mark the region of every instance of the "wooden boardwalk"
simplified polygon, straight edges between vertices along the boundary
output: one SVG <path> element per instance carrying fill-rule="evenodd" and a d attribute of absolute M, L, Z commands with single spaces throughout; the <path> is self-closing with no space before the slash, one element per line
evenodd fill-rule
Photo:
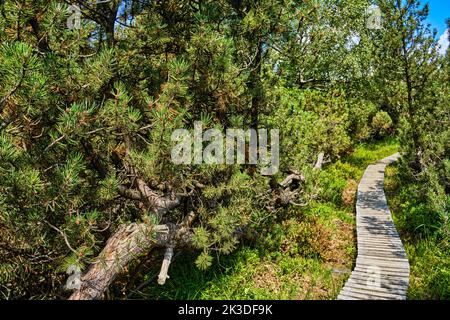
<path fill-rule="evenodd" d="M 410 269 L 408 260 L 400 238 L 394 225 L 384 192 L 384 175 L 386 166 L 400 158 L 398 153 L 368 166 L 358 187 L 356 210 L 357 240 L 357 255 L 356 266 L 338 297 L 338 300 L 373 300 L 386 299 L 390 300 L 405 299 L 408 286 Z"/>

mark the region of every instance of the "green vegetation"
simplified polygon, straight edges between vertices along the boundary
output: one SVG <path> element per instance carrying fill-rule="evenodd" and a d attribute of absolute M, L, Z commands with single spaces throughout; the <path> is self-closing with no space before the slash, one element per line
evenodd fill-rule
<path fill-rule="evenodd" d="M 146 271 L 147 275 L 137 281 L 136 287 L 140 289 L 130 294 L 128 298 L 175 299 L 335 299 L 349 274 L 356 254 L 356 247 L 354 231 L 355 219 L 355 196 L 357 185 L 367 165 L 397 152 L 399 147 L 397 141 L 390 139 L 383 141 L 358 145 L 351 154 L 324 169 L 320 174 L 318 186 L 321 191 L 319 197 L 306 207 L 293 209 L 289 218 L 276 225 L 268 232 L 253 243 L 244 245 L 228 256 L 217 257 L 209 269 L 202 271 L 195 267 L 193 256 L 188 254 L 178 256 L 171 265 L 170 280 L 165 286 L 158 286 L 154 280 L 160 269 L 154 268 Z"/>
<path fill-rule="evenodd" d="M 450 259 L 449 224 L 448 219 L 433 212 L 420 197 L 425 186 L 419 187 L 401 179 L 402 165 L 396 165 L 388 168 L 387 172 L 386 187 L 388 202 L 397 227 L 400 233 L 410 262 L 411 272 L 408 299 L 450 299 Z"/>
<path fill-rule="evenodd" d="M 373 2 L 368 0 L 163 0 L 60 1 L 56 0 L 5 0 L 0 2 L 0 296 L 5 299 L 196 298 L 290 298 L 333 299 L 341 287 L 355 257 L 354 208 L 356 187 L 366 165 L 400 150 L 404 156 L 398 170 L 398 206 L 397 222 L 408 244 L 410 258 L 414 263 L 411 297 L 448 298 L 448 231 L 450 176 L 449 145 L 450 51 L 440 55 L 435 32 L 425 23 L 429 8 L 415 0 L 376 0 L 383 17 L 379 26 L 369 26 L 367 9 Z M 263 161 L 250 164 L 253 153 L 245 147 L 245 163 L 226 164 L 195 161 L 181 165 L 173 161 L 176 129 L 192 132 L 200 122 L 204 130 L 214 129 L 221 134 L 233 128 L 254 132 L 258 129 L 279 130 L 280 159 L 275 175 L 262 174 Z M 161 268 L 161 288 L 153 277 Z M 168 266 L 172 250 L 177 258 Z M 206 147 L 208 141 L 190 143 Z"/>

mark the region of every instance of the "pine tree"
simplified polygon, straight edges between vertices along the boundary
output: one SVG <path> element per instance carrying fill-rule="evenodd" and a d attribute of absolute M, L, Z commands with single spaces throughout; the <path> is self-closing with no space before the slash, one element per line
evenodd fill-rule
<path fill-rule="evenodd" d="M 448 225 L 448 194 L 449 178 L 446 171 L 449 154 L 448 129 L 449 82 L 445 80 L 447 76 L 445 68 L 445 58 L 439 55 L 436 37 L 436 30 L 431 30 L 430 25 L 425 22 L 429 12 L 428 4 L 421 6 L 419 1 L 410 0 L 406 1 L 380 1 L 380 7 L 384 13 L 385 22 L 383 31 L 374 38 L 378 48 L 376 58 L 380 65 L 375 76 L 378 80 L 378 87 L 383 95 L 383 100 L 399 113 L 400 125 L 400 136 L 406 164 L 402 167 L 404 181 L 410 181 L 411 185 L 418 187 L 417 197 L 421 199 L 427 208 L 423 214 L 429 215 L 426 219 L 431 222 L 422 226 L 424 230 L 436 226 Z"/>
<path fill-rule="evenodd" d="M 227 1 L 151 0 L 73 1 L 11 1 L 0 1 L 0 291 L 6 298 L 101 298 L 108 287 L 116 298 L 132 286 L 136 277 L 143 277 L 142 267 L 152 256 L 164 259 L 158 283 L 164 283 L 173 253 L 189 251 L 196 253 L 195 264 L 203 270 L 211 266 L 217 256 L 230 254 L 242 243 L 253 244 L 265 236 L 271 237 L 275 227 L 293 213 L 303 216 L 302 208 L 319 198 L 318 177 L 323 163 L 338 159 L 349 152 L 357 141 L 384 135 L 392 115 L 397 126 L 394 108 L 401 119 L 402 140 L 407 157 L 421 165 L 410 172 L 422 174 L 429 191 L 427 200 L 436 212 L 445 212 L 448 196 L 448 128 L 448 68 L 448 59 L 437 57 L 434 37 L 423 23 L 428 9 L 420 9 L 416 1 L 381 0 L 380 7 L 385 14 L 384 30 L 367 30 L 365 10 L 370 1 L 231 0 Z M 193 130 L 198 120 L 205 129 L 282 129 L 280 144 L 282 156 L 279 173 L 269 178 L 258 173 L 258 166 L 207 164 L 176 165 L 171 159 L 174 129 Z M 67 286 L 68 274 L 77 270 L 83 273 L 81 288 Z M 67 25 L 74 17 L 68 5 L 77 5 L 81 12 L 80 28 Z"/>

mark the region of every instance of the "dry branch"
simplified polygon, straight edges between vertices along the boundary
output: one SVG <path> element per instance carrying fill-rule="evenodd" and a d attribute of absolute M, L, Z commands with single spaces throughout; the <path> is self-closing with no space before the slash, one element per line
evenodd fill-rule
<path fill-rule="evenodd" d="M 319 170 L 321 169 L 323 164 L 324 164 L 324 156 L 326 155 L 322 152 L 320 153 L 319 153 L 317 161 L 314 167 L 314 170 Z"/>
<path fill-rule="evenodd" d="M 166 213 L 180 204 L 181 200 L 181 196 L 177 196 L 173 198 L 167 197 L 163 197 L 154 191 L 141 179 L 137 177 L 136 181 L 137 187 L 143 198 L 148 204 L 152 211 L 159 217 L 163 216 Z"/>
<path fill-rule="evenodd" d="M 279 184 L 281 187 L 286 188 L 295 181 L 302 181 L 302 182 L 306 181 L 306 179 L 303 175 L 296 173 L 294 173 L 288 176 L 280 183 Z"/>
<path fill-rule="evenodd" d="M 172 246 L 168 246 L 166 250 L 160 272 L 158 278 L 158 284 L 163 285 L 165 284 L 167 278 L 169 278 L 168 273 L 168 269 L 170 265 L 173 255 L 173 248 Z"/>

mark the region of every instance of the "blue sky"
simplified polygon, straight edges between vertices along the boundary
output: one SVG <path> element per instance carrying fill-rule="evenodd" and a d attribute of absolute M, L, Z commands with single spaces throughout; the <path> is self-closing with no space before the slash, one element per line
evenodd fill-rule
<path fill-rule="evenodd" d="M 438 33 L 439 35 L 443 34 L 446 28 L 445 20 L 450 17 L 450 0 L 429 0 L 428 2 L 430 6 L 430 14 L 428 20 L 434 28 L 438 29 Z M 422 1 L 423 5 L 428 1 Z"/>
<path fill-rule="evenodd" d="M 439 42 L 441 46 L 441 53 L 445 53 L 446 50 L 449 45 L 448 38 L 446 31 L 446 25 L 445 20 L 450 17 L 450 0 L 429 0 L 421 2 L 424 4 L 428 2 L 430 6 L 430 12 L 428 20 L 432 27 L 437 29 L 438 33 L 437 37 L 439 38 Z"/>

